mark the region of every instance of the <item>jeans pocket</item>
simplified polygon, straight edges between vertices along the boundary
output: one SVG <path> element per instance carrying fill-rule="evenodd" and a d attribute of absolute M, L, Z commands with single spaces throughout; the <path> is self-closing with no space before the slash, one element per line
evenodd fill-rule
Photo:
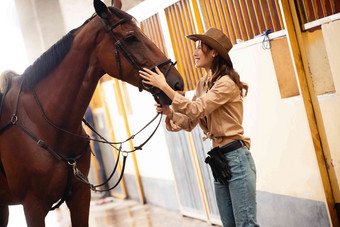
<path fill-rule="evenodd" d="M 256 168 L 255 163 L 252 156 L 250 152 L 249 151 L 246 153 L 246 157 L 247 157 L 250 169 L 256 174 Z"/>
<path fill-rule="evenodd" d="M 239 157 L 238 153 L 232 154 L 230 153 L 225 156 L 227 160 L 228 164 L 232 177 L 231 179 L 233 179 L 239 175 L 242 174 L 241 165 L 240 157 Z"/>

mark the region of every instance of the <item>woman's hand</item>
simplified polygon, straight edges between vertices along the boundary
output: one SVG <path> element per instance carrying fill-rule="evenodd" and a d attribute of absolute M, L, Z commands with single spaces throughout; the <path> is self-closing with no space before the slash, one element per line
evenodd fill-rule
<path fill-rule="evenodd" d="M 173 100 L 175 95 L 175 91 L 168 85 L 165 78 L 163 74 L 158 68 L 159 67 L 155 67 L 156 71 L 156 73 L 146 68 L 143 68 L 144 71 L 140 70 L 139 73 L 139 74 L 143 79 L 143 83 L 156 87 L 163 91 L 171 100 Z"/>
<path fill-rule="evenodd" d="M 143 83 L 157 87 L 162 90 L 168 85 L 165 78 L 163 74 L 158 68 L 159 67 L 155 67 L 156 73 L 146 68 L 143 68 L 144 71 L 139 71 L 139 75 L 144 79 L 143 82 Z"/>
<path fill-rule="evenodd" d="M 165 115 L 171 119 L 172 117 L 173 112 L 168 105 L 153 104 L 156 106 L 156 111 L 159 113 L 161 113 Z"/>

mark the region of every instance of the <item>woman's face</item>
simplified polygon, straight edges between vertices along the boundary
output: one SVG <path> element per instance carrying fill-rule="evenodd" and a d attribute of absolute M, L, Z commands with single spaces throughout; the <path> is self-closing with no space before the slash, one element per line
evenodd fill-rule
<path fill-rule="evenodd" d="M 196 48 L 193 54 L 195 64 L 196 68 L 204 68 L 208 71 L 211 67 L 211 65 L 215 56 L 216 56 L 216 51 L 212 50 L 210 50 L 203 42 L 202 44 L 200 40 L 198 41 L 196 41 Z"/>

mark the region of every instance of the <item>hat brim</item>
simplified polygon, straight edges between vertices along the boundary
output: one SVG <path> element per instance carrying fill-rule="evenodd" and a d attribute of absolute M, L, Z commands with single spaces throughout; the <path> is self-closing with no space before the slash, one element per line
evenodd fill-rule
<path fill-rule="evenodd" d="M 193 35 L 188 35 L 185 37 L 191 40 L 196 42 L 196 41 L 200 40 L 205 44 L 216 50 L 219 54 L 222 57 L 227 61 L 231 61 L 230 57 L 227 50 L 215 40 L 208 36 L 201 34 L 191 34 Z"/>

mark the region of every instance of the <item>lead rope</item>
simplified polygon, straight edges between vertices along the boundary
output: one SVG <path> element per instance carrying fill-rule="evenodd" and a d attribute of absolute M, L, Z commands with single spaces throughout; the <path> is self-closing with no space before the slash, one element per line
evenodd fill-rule
<path fill-rule="evenodd" d="M 157 113 L 155 117 L 150 121 L 141 129 L 139 131 L 128 138 L 126 140 L 118 142 L 110 142 L 107 140 L 97 132 L 95 130 L 85 119 L 82 120 L 86 126 L 87 126 L 102 139 L 100 140 L 86 137 L 66 130 L 56 125 L 49 120 L 45 114 L 40 103 L 36 94 L 35 90 L 32 87 L 32 93 L 39 110 L 45 121 L 53 127 L 61 131 L 70 135 L 74 136 L 88 140 L 99 142 L 104 144 L 108 144 L 114 148 L 118 151 L 118 148 L 113 145 L 117 145 L 125 143 L 134 138 L 154 121 L 155 121 L 160 114 L 161 113 Z M 141 145 L 137 146 L 135 149 L 130 151 L 126 151 L 129 153 L 141 149 L 136 149 L 141 147 Z"/>
<path fill-rule="evenodd" d="M 83 181 L 90 189 L 94 191 L 101 192 L 109 191 L 113 189 L 118 185 L 121 180 L 124 173 L 126 159 L 129 153 L 131 153 L 137 150 L 142 150 L 142 147 L 150 140 L 157 130 L 160 124 L 162 119 L 162 114 L 156 127 L 149 137 L 143 143 L 138 146 L 133 150 L 129 151 L 122 151 L 122 144 L 124 143 L 121 143 L 119 148 L 118 151 L 117 159 L 115 165 L 115 166 L 109 177 L 102 183 L 95 186 L 94 185 L 89 183 L 84 176 L 79 170 L 77 167 L 75 162 L 73 163 L 69 163 L 72 167 L 74 171 L 74 175 L 78 178 L 76 179 Z M 117 166 L 118 166 L 120 155 L 120 153 L 123 153 L 123 160 L 122 171 L 119 178 L 117 183 L 112 187 L 106 190 L 98 190 L 97 188 L 104 185 L 110 181 L 116 171 Z M 83 121 L 96 135 L 97 135 L 103 139 L 107 140 L 99 134 L 84 118 Z M 134 135 L 136 135 L 147 127 L 151 122 L 150 121 L 148 125 L 147 125 L 138 132 Z M 132 135 L 126 142 L 127 141 L 131 139 L 133 139 Z M 152 121 L 160 114 L 159 112 L 154 119 Z"/>
<path fill-rule="evenodd" d="M 34 89 L 32 87 L 32 92 L 35 100 L 42 115 L 46 122 L 55 128 L 61 131 L 78 137 L 85 138 L 90 142 L 91 140 L 99 142 L 106 143 L 118 150 L 118 155 L 115 166 L 109 178 L 104 182 L 100 184 L 95 186 L 87 181 L 85 176 L 77 167 L 77 160 L 85 153 L 87 149 L 86 149 L 80 154 L 73 158 L 65 158 L 60 155 L 50 147 L 43 141 L 41 140 L 19 122 L 17 114 L 19 100 L 23 85 L 22 81 L 17 97 L 13 115 L 7 126 L 5 126 L 5 129 L 13 125 L 18 126 L 23 132 L 29 136 L 41 147 L 47 151 L 54 156 L 57 160 L 61 160 L 67 163 L 72 168 L 74 176 L 79 180 L 86 184 L 91 190 L 98 191 L 105 191 L 103 190 L 98 190 L 97 188 L 107 183 L 111 179 L 115 172 L 117 168 L 119 160 L 120 153 L 123 152 L 123 162 L 122 171 L 118 180 L 116 184 L 108 190 L 114 189 L 120 182 L 123 176 L 125 168 L 126 159 L 129 153 L 133 152 L 137 150 L 141 150 L 144 145 L 150 140 L 157 130 L 160 124 L 162 118 L 162 114 L 156 127 L 152 133 L 145 141 L 145 142 L 131 150 L 132 151 L 122 151 L 122 144 L 134 138 L 138 134 L 142 131 L 148 126 L 158 117 L 159 113 L 145 126 L 135 134 L 130 137 L 123 142 L 113 143 L 108 141 L 102 136 L 97 132 L 94 129 L 84 118 L 83 121 L 91 130 L 99 136 L 103 140 L 98 140 L 92 139 L 88 136 L 84 137 L 84 136 L 73 133 L 63 129 L 55 125 L 50 121 L 48 119 L 44 113 L 38 99 Z M 65 200 L 64 195 L 57 205 L 52 208 L 53 209 L 59 206 Z M 120 144 L 120 148 L 116 148 L 113 144 Z"/>
<path fill-rule="evenodd" d="M 113 172 L 112 172 L 110 177 L 104 183 L 97 185 L 96 186 L 92 184 L 87 180 L 85 175 L 77 168 L 76 162 L 69 162 L 68 164 L 72 167 L 74 176 L 79 180 L 86 184 L 92 191 L 98 192 L 102 192 L 109 191 L 117 187 L 123 177 L 126 164 L 126 160 L 128 155 L 125 151 L 123 154 L 123 161 L 121 173 L 118 180 L 115 185 L 110 188 L 106 190 L 98 190 L 97 187 L 99 187 L 105 184 L 110 180 L 114 173 L 116 169 L 117 165 L 119 159 L 117 159 L 116 165 Z M 123 147 L 119 147 L 119 152 L 121 152 L 121 148 Z"/>

